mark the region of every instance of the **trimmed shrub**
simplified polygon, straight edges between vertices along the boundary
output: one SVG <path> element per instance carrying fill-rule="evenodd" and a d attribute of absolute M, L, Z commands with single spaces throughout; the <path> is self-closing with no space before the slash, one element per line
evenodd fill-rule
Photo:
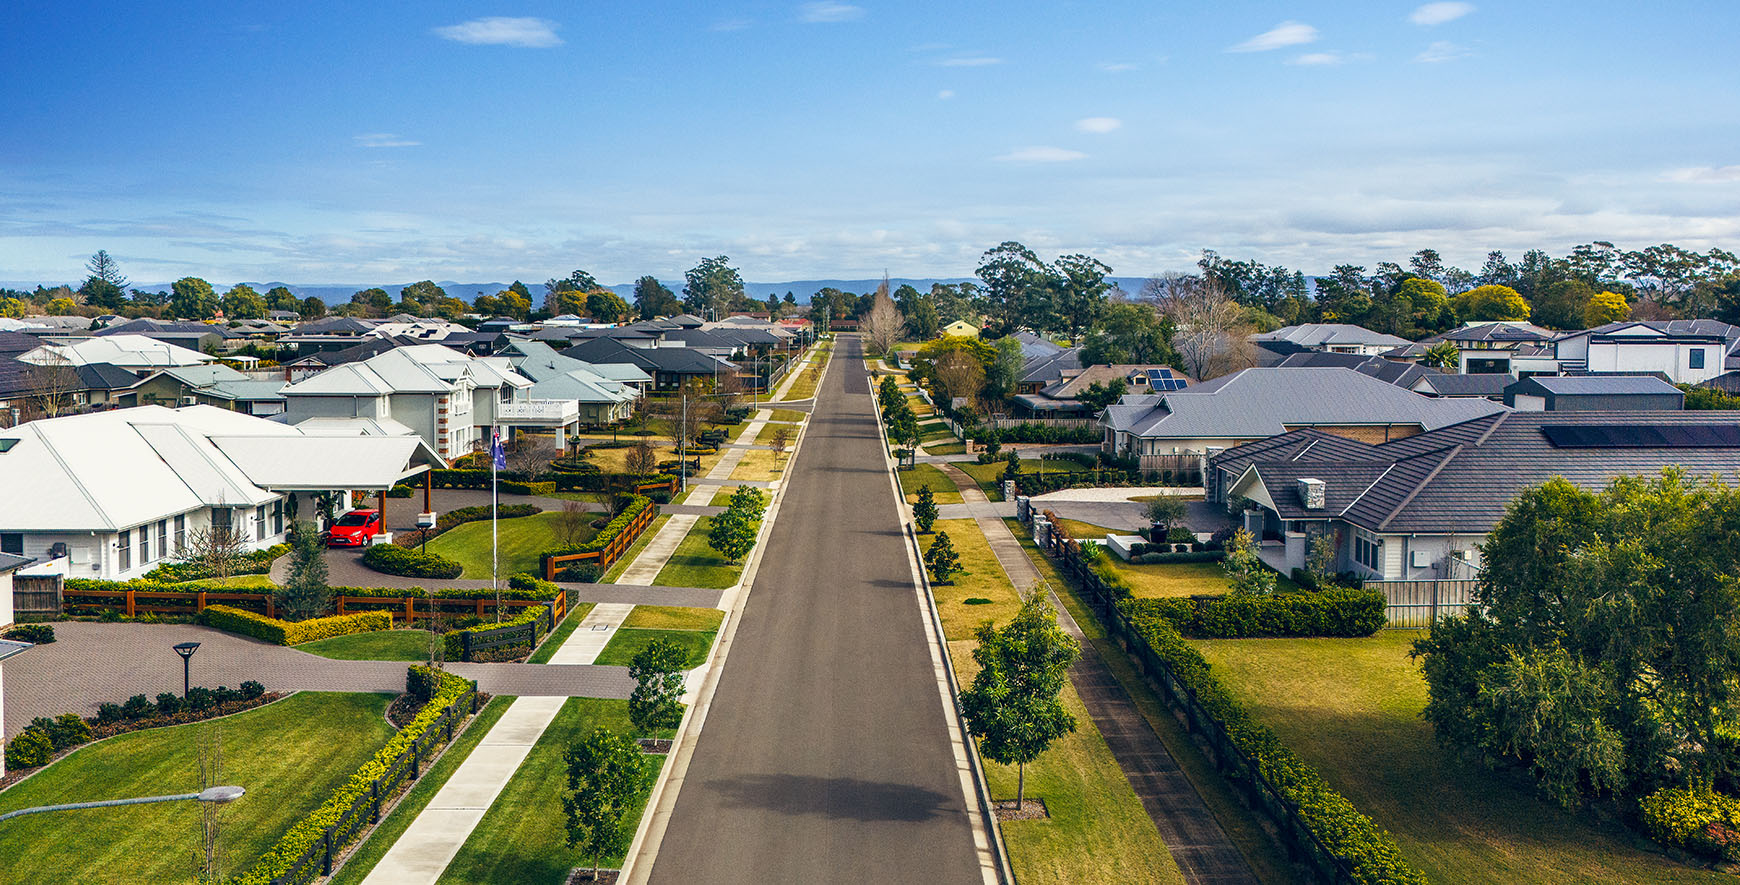
<path fill-rule="evenodd" d="M 1216 597 L 1204 604 L 1189 598 L 1126 600 L 1132 615 L 1161 618 L 1184 635 L 1197 638 L 1310 637 L 1363 637 L 1372 635 L 1386 624 L 1384 596 L 1379 591 L 1336 588 L 1323 591 L 1256 596 L 1233 594 Z"/>
<path fill-rule="evenodd" d="M 54 643 L 55 639 L 53 627 L 47 624 L 24 624 L 15 626 L 6 632 L 5 637 L 12 640 L 40 644 Z"/>
<path fill-rule="evenodd" d="M 446 659 L 453 661 L 461 660 L 463 652 L 465 634 L 478 635 L 505 628 L 517 627 L 527 624 L 534 625 L 531 637 L 527 642 L 490 650 L 494 657 L 505 659 L 518 657 L 523 653 L 528 652 L 543 632 L 543 618 L 548 610 L 542 606 L 525 607 L 515 618 L 497 623 L 486 623 L 447 632 L 443 637 Z"/>
<path fill-rule="evenodd" d="M 41 731 L 28 727 L 5 746 L 5 762 L 8 769 L 15 770 L 32 768 L 47 764 L 53 758 L 54 748 L 49 737 Z"/>
<path fill-rule="evenodd" d="M 1168 553 L 1161 553 L 1157 552 L 1138 555 L 1133 557 L 1132 561 L 1138 564 L 1190 563 L 1211 562 L 1218 562 L 1224 559 L 1226 555 L 1224 551 L 1201 550 L 1191 550 L 1190 552 Z"/>
<path fill-rule="evenodd" d="M 179 712 L 184 706 L 184 700 L 172 692 L 165 692 L 157 694 L 156 703 L 158 715 L 167 716 L 172 716 Z"/>
<path fill-rule="evenodd" d="M 441 671 L 425 666 L 412 666 L 407 669 L 406 693 L 419 701 L 426 702 L 434 696 L 440 684 Z"/>
<path fill-rule="evenodd" d="M 143 694 L 137 694 L 127 699 L 121 706 L 121 714 L 124 719 L 131 720 L 141 719 L 151 716 L 154 712 L 152 702 Z"/>
<path fill-rule="evenodd" d="M 247 700 L 254 700 L 263 696 L 265 692 L 265 688 L 260 682 L 250 680 L 242 682 L 239 688 L 239 692 L 242 699 Z"/>
<path fill-rule="evenodd" d="M 1651 838 L 1664 845 L 1686 849 L 1698 854 L 1731 862 L 1740 861 L 1740 799 L 1717 793 L 1707 787 L 1673 788 L 1662 789 L 1644 798 L 1639 805 L 1641 823 Z"/>
<path fill-rule="evenodd" d="M 1388 885 L 1425 885 L 1427 879 L 1404 858 L 1393 838 L 1326 782 L 1318 771 L 1289 750 L 1269 728 L 1256 722 L 1212 674 L 1209 663 L 1183 637 L 1167 617 L 1174 606 L 1151 606 L 1149 602 L 1180 603 L 1190 607 L 1190 600 L 1125 600 L 1117 608 L 1135 641 L 1165 668 L 1176 683 L 1224 732 L 1228 740 L 1255 763 L 1258 772 L 1292 806 L 1299 819 L 1323 845 L 1349 865 L 1355 882 Z"/>
<path fill-rule="evenodd" d="M 216 701 L 214 693 L 211 689 L 196 685 L 188 690 L 185 699 L 186 708 L 195 711 L 203 711 L 215 705 Z"/>
<path fill-rule="evenodd" d="M 107 702 L 98 704 L 96 720 L 101 724 L 109 724 L 121 722 L 123 717 L 120 705 Z"/>
<path fill-rule="evenodd" d="M 652 498 L 643 495 L 635 495 L 625 507 L 614 517 L 590 540 L 579 544 L 548 551 L 543 555 L 543 563 L 546 564 L 551 556 L 602 551 L 639 516 L 648 508 L 656 506 Z"/>
<path fill-rule="evenodd" d="M 214 577 L 208 568 L 198 562 L 167 562 L 146 573 L 143 580 L 164 583 L 176 583 Z M 281 543 L 261 550 L 252 551 L 238 556 L 232 575 L 267 574 L 276 559 L 290 552 L 290 545 Z"/>
<path fill-rule="evenodd" d="M 557 485 L 555 481 L 532 481 L 502 480 L 497 483 L 501 492 L 512 494 L 540 496 L 548 496 L 554 494 L 557 490 Z"/>
<path fill-rule="evenodd" d="M 427 731 L 449 705 L 462 698 L 475 687 L 470 682 L 452 674 L 439 672 L 439 686 L 419 713 L 318 808 L 298 822 L 246 872 L 234 880 L 234 885 L 267 885 L 290 869 L 307 850 L 322 839 L 326 828 L 336 824 L 345 812 L 369 789 L 371 784 L 386 773 L 389 765 Z"/>
<path fill-rule="evenodd" d="M 568 566 L 557 572 L 557 580 L 565 582 L 597 583 L 604 571 L 596 562 L 584 562 Z"/>
<path fill-rule="evenodd" d="M 208 626 L 260 639 L 274 644 L 288 646 L 337 636 L 392 629 L 392 616 L 386 611 L 359 612 L 295 622 L 285 621 L 222 605 L 211 605 L 201 614 L 201 622 Z"/>
<path fill-rule="evenodd" d="M 463 565 L 434 553 L 426 553 L 390 544 L 376 544 L 366 550 L 361 561 L 366 567 L 382 573 L 406 577 L 441 579 L 456 579 L 463 573 Z"/>

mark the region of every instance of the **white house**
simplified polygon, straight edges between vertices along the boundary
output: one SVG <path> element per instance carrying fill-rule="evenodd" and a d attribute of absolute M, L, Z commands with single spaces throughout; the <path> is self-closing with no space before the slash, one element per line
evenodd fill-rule
<path fill-rule="evenodd" d="M 1375 356 L 1409 344 L 1408 340 L 1351 324 L 1329 323 L 1311 323 L 1284 327 L 1273 331 L 1249 335 L 1249 340 L 1265 348 L 1281 354 L 1310 351 Z"/>
<path fill-rule="evenodd" d="M 1728 353 L 1740 340 L 1740 328 L 1714 320 L 1691 320 L 1618 322 L 1560 336 L 1555 342 L 1555 352 L 1561 371 L 1573 373 L 1660 373 L 1672 382 L 1696 384 L 1724 374 Z"/>
<path fill-rule="evenodd" d="M 217 358 L 180 346 L 139 335 L 120 334 L 110 336 L 79 339 L 63 344 L 45 344 L 18 357 L 19 361 L 40 365 L 66 364 L 74 367 L 106 363 L 131 371 L 142 376 L 164 368 L 201 365 L 216 362 Z"/>
<path fill-rule="evenodd" d="M 67 577 L 123 580 L 141 576 L 185 546 L 192 533 L 209 529 L 227 529 L 250 551 L 282 542 L 295 515 L 314 516 L 317 495 L 356 490 L 383 490 L 441 461 L 415 436 L 325 436 L 208 405 L 176 409 L 148 406 L 35 421 L 0 432 L 0 483 L 8 492 L 0 501 L 0 553 L 46 560 L 64 559 Z"/>

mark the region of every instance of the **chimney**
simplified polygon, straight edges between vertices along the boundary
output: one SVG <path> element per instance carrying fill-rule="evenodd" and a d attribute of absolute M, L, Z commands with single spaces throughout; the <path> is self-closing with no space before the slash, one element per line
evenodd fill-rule
<path fill-rule="evenodd" d="M 1313 478 L 1300 478 L 1297 482 L 1298 494 L 1304 508 L 1310 510 L 1320 510 L 1326 507 L 1326 485 L 1321 479 Z"/>

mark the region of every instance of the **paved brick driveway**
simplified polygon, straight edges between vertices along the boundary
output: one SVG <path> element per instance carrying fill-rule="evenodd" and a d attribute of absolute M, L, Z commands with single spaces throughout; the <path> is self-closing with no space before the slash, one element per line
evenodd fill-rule
<path fill-rule="evenodd" d="M 329 659 L 200 626 L 79 622 L 55 623 L 57 642 L 39 646 L 8 660 L 4 666 L 4 734 L 9 738 L 37 716 L 74 712 L 93 716 L 100 702 L 120 702 L 132 695 L 182 690 L 182 662 L 171 646 L 189 640 L 202 643 L 192 660 L 192 680 L 195 685 L 236 687 L 245 680 L 258 680 L 269 690 L 402 692 L 407 664 L 401 662 L 343 661 Z M 626 668 L 590 665 L 456 664 L 448 666 L 453 672 L 478 680 L 482 690 L 499 694 L 627 698 L 632 686 Z"/>

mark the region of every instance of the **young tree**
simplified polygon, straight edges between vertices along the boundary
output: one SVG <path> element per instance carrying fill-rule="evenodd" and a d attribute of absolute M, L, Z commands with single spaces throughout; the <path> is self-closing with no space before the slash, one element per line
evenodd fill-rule
<path fill-rule="evenodd" d="M 318 532 L 312 523 L 305 521 L 292 522 L 290 535 L 291 549 L 290 571 L 284 586 L 278 593 L 278 603 L 285 609 L 289 620 L 298 621 L 320 616 L 326 612 L 331 600 L 331 591 L 327 583 L 329 574 Z"/>
<path fill-rule="evenodd" d="M 63 350 L 57 347 L 48 347 L 23 365 L 23 378 L 28 392 L 27 413 L 35 417 L 51 418 L 72 412 L 76 404 L 76 395 L 82 386 L 76 369 Z"/>
<path fill-rule="evenodd" d="M 556 518 L 556 534 L 565 544 L 571 547 L 585 540 L 585 531 L 591 519 L 590 513 L 583 508 L 581 502 L 573 500 L 565 500 Z"/>
<path fill-rule="evenodd" d="M 522 433 L 516 436 L 511 449 L 505 457 L 508 472 L 524 475 L 528 480 L 534 479 L 546 471 L 553 462 L 559 457 L 560 453 L 547 437 Z"/>
<path fill-rule="evenodd" d="M 637 683 L 628 701 L 630 721 L 642 735 L 653 736 L 658 730 L 674 728 L 680 724 L 683 713 L 681 704 L 687 660 L 683 649 L 667 639 L 656 639 L 634 654 L 629 665 L 629 676 Z"/>
<path fill-rule="evenodd" d="M 1059 698 L 1069 667 L 1081 653 L 1078 642 L 1059 627 L 1057 615 L 1041 593 L 1031 595 L 1007 626 L 999 630 L 988 620 L 975 631 L 978 644 L 972 655 L 981 668 L 969 688 L 961 693 L 960 700 L 970 732 L 979 738 L 981 751 L 995 762 L 1018 765 L 1017 810 L 1024 804 L 1024 765 L 1037 759 L 1057 738 L 1075 731 L 1076 721 Z"/>
<path fill-rule="evenodd" d="M 938 511 L 934 494 L 928 484 L 923 484 L 917 492 L 917 500 L 913 507 L 914 519 L 920 533 L 929 533 L 938 517 Z"/>
<path fill-rule="evenodd" d="M 1017 450 L 1011 449 L 1003 456 L 1006 464 L 1002 477 L 1005 481 L 1015 481 L 1021 473 L 1021 459 Z"/>
<path fill-rule="evenodd" d="M 958 556 L 946 531 L 939 531 L 931 546 L 925 553 L 924 562 L 934 582 L 946 584 L 950 582 L 953 575 L 962 572 Z"/>
<path fill-rule="evenodd" d="M 1153 528 L 1153 541 L 1163 541 L 1173 525 L 1182 524 L 1187 512 L 1187 507 L 1179 497 L 1163 495 L 1147 504 L 1146 515 Z"/>
<path fill-rule="evenodd" d="M 633 446 L 625 456 L 625 467 L 628 471 L 637 475 L 644 476 L 653 472 L 657 465 L 657 456 L 655 448 L 649 442 L 641 441 Z"/>
<path fill-rule="evenodd" d="M 1247 529 L 1239 528 L 1227 544 L 1227 555 L 1223 563 L 1223 570 L 1231 583 L 1235 593 L 1257 596 L 1272 596 L 1277 586 L 1276 575 L 1262 563 L 1257 551 L 1257 541 Z"/>
<path fill-rule="evenodd" d="M 951 402 L 956 399 L 964 400 L 965 406 L 969 408 L 974 407 L 984 386 L 985 377 L 984 366 L 979 360 L 961 350 L 951 350 L 938 359 L 935 366 L 935 372 L 944 389 L 943 394 Z"/>
<path fill-rule="evenodd" d="M 175 552 L 176 559 L 197 565 L 204 576 L 217 579 L 227 578 L 233 575 L 239 566 L 244 546 L 239 536 L 233 531 L 218 526 L 189 530 L 185 541 Z"/>
<path fill-rule="evenodd" d="M 774 431 L 769 440 L 776 464 L 785 452 L 790 441 L 791 431 L 789 427 L 783 424 L 775 425 Z"/>
<path fill-rule="evenodd" d="M 564 754 L 570 794 L 563 798 L 567 833 L 566 842 L 569 847 L 577 847 L 592 859 L 594 880 L 601 858 L 625 851 L 633 837 L 634 825 L 629 813 L 638 795 L 644 765 L 638 744 L 632 739 L 599 727 L 580 742 L 570 746 Z"/>
<path fill-rule="evenodd" d="M 1338 552 L 1334 536 L 1326 533 L 1315 536 L 1311 542 L 1305 568 L 1306 572 L 1319 589 L 1335 582 L 1338 574 L 1337 564 Z"/>
<path fill-rule="evenodd" d="M 708 545 L 734 565 L 753 549 L 756 538 L 757 524 L 749 514 L 733 506 L 711 518 L 708 536 Z"/>

